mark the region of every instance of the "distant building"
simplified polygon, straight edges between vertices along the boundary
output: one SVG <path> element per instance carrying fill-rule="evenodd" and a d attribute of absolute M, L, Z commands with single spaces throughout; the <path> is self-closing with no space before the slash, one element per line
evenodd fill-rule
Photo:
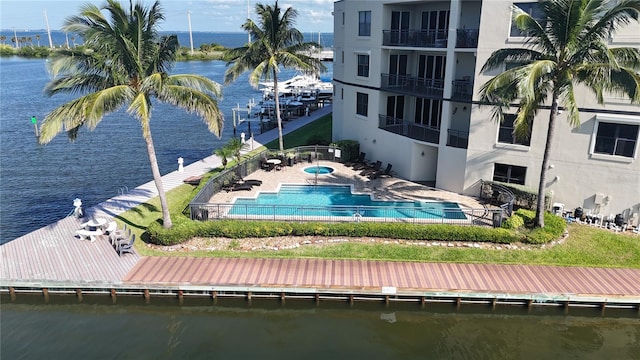
<path fill-rule="evenodd" d="M 479 87 L 496 74 L 480 74 L 480 69 L 492 52 L 500 48 L 521 46 L 525 40 L 511 23 L 511 1 L 342 0 L 334 3 L 334 75 L 333 139 L 356 139 L 369 160 L 391 163 L 400 177 L 415 181 L 426 182 L 439 188 L 471 195 L 478 195 L 478 184 L 481 179 L 524 185 L 536 191 L 547 132 L 548 111 L 541 111 L 534 124 L 530 141 L 518 143 L 511 134 L 512 117 L 500 124 L 491 120 L 489 107 L 479 107 L 477 103 Z M 638 157 L 638 141 L 640 125 L 640 108 L 626 100 L 608 97 L 604 107 L 598 105 L 593 93 L 577 90 L 577 101 L 581 109 L 581 128 L 572 129 L 561 114 L 556 127 L 548 176 L 548 190 L 552 195 L 552 202 L 563 203 L 566 210 L 579 207 L 606 215 L 622 213 L 628 220 L 640 212 L 640 161 Z M 634 23 L 616 34 L 610 41 L 611 46 L 640 46 L 640 25 Z M 535 9 L 535 2 L 517 2 L 516 5 L 528 11 Z"/>

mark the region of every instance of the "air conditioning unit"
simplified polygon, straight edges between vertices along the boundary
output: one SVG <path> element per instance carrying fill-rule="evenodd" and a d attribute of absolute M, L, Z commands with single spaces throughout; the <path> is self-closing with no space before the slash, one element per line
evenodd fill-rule
<path fill-rule="evenodd" d="M 603 194 L 595 194 L 594 203 L 596 205 L 602 205 L 604 202 L 605 195 Z"/>

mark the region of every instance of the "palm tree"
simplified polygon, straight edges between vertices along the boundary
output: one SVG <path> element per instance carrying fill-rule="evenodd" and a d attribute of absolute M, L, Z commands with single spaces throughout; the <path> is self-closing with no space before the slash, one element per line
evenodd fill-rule
<path fill-rule="evenodd" d="M 228 159 L 234 156 L 233 150 L 229 147 L 225 145 L 220 148 L 216 149 L 214 152 L 214 154 L 221 158 L 222 165 L 225 170 L 228 163 Z"/>
<path fill-rule="evenodd" d="M 36 46 L 40 47 L 40 43 L 41 35 L 37 34 L 36 36 L 35 34 L 35 38 L 36 40 L 38 45 Z"/>
<path fill-rule="evenodd" d="M 293 27 L 298 13 L 293 8 L 289 8 L 283 12 L 276 1 L 273 6 L 261 4 L 256 4 L 255 9 L 258 19 L 258 25 L 249 18 L 242 26 L 243 30 L 247 31 L 254 40 L 245 46 L 229 50 L 227 55 L 229 60 L 228 65 L 232 65 L 225 73 L 225 84 L 235 81 L 243 72 L 250 71 L 249 83 L 256 88 L 260 79 L 273 80 L 276 115 L 279 138 L 279 149 L 283 152 L 283 141 L 281 115 L 279 106 L 278 75 L 281 66 L 313 74 L 318 74 L 326 69 L 322 62 L 305 54 L 314 47 L 319 47 L 317 43 L 309 42 L 303 43 L 304 38 L 302 33 Z"/>
<path fill-rule="evenodd" d="M 179 46 L 176 35 L 159 37 L 157 32 L 158 22 L 164 19 L 160 5 L 157 1 L 150 7 L 146 8 L 140 2 L 130 3 L 128 12 L 116 0 L 109 0 L 100 8 L 88 3 L 81 7 L 80 15 L 72 16 L 65 21 L 64 31 L 80 35 L 86 41 L 83 51 L 62 49 L 55 53 L 49 66 L 54 78 L 46 86 L 45 91 L 49 96 L 61 93 L 78 93 L 83 95 L 58 107 L 46 116 L 42 125 L 39 141 L 46 144 L 64 128 L 70 139 L 75 139 L 83 126 L 93 130 L 106 114 L 116 111 L 126 105 L 128 113 L 134 116 L 140 123 L 148 154 L 154 181 L 159 194 L 165 228 L 170 228 L 172 224 L 152 138 L 150 124 L 153 98 L 198 114 L 208 126 L 209 130 L 219 138 L 223 124 L 223 117 L 218 108 L 216 97 L 221 96 L 221 86 L 203 76 L 187 74 L 169 75 L 168 71 L 174 62 Z"/>
<path fill-rule="evenodd" d="M 0 40 L 2 43 L 3 44 L 4 44 L 7 38 L 5 35 L 0 35 Z"/>
<path fill-rule="evenodd" d="M 240 139 L 236 137 L 229 139 L 229 140 L 226 145 L 226 146 L 230 151 L 232 155 L 235 159 L 237 164 L 240 164 L 241 158 L 241 151 L 245 144 L 243 143 L 241 139 Z"/>
<path fill-rule="evenodd" d="M 547 170 L 556 121 L 560 107 L 564 108 L 569 124 L 574 127 L 580 126 L 579 111 L 573 88 L 578 85 L 590 88 L 595 94 L 599 104 L 604 104 L 603 93 L 612 93 L 626 95 L 635 103 L 640 102 L 640 51 L 636 48 L 609 48 L 607 42 L 613 32 L 634 20 L 638 21 L 640 13 L 640 0 L 609 1 L 605 0 L 543 0 L 538 3 L 543 15 L 537 20 L 516 6 L 512 7 L 514 14 L 514 22 L 526 38 L 526 48 L 506 48 L 493 52 L 482 68 L 481 72 L 503 68 L 507 62 L 521 64 L 496 76 L 483 85 L 480 92 L 481 100 L 493 106 L 493 118 L 501 122 L 510 104 L 516 102 L 518 111 L 514 123 L 516 137 L 521 139 L 529 136 L 532 122 L 539 111 L 546 108 L 550 110 L 545 148 L 540 173 L 535 221 L 536 226 L 544 228 L 544 205 Z"/>

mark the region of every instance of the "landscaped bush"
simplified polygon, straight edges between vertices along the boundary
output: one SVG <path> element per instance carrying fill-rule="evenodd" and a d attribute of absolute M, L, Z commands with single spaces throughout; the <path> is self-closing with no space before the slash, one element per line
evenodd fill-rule
<path fill-rule="evenodd" d="M 545 228 L 535 228 L 534 220 L 535 218 L 535 212 L 530 210 L 523 209 L 519 209 L 514 212 L 510 218 L 503 222 L 503 228 L 518 231 L 524 235 L 524 242 L 534 244 L 543 244 L 560 238 L 563 234 L 566 227 L 566 223 L 564 219 L 551 213 L 545 213 L 544 216 Z"/>
<path fill-rule="evenodd" d="M 251 221 L 221 220 L 200 222 L 182 218 L 173 222 L 173 228 L 169 230 L 165 229 L 157 222 L 150 225 L 147 230 L 150 236 L 150 241 L 157 244 L 172 245 L 180 243 L 194 237 L 220 237 L 237 238 L 291 236 L 329 236 L 389 238 L 422 241 L 470 241 L 504 243 L 511 243 L 523 240 L 523 236 L 509 230 L 472 226 L 462 226 L 441 224 L 433 225 L 421 225 L 401 223 L 385 223 L 371 222 L 349 223 L 295 222 Z"/>
<path fill-rule="evenodd" d="M 339 147 L 342 151 L 341 158 L 343 162 L 347 162 L 356 160 L 359 155 L 359 142 L 354 140 L 341 140 L 333 143 L 335 146 Z"/>
<path fill-rule="evenodd" d="M 524 226 L 525 222 L 523 217 L 521 216 L 520 216 L 517 212 L 512 214 L 512 216 L 507 219 L 502 223 L 502 227 L 506 229 L 514 230 Z"/>

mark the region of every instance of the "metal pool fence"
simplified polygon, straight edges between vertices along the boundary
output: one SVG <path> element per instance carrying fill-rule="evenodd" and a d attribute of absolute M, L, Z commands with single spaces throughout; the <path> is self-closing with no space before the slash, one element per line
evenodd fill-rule
<path fill-rule="evenodd" d="M 495 216 L 501 216 L 501 210 L 479 209 L 446 209 L 438 210 L 409 207 L 373 206 L 356 206 L 342 205 L 326 206 L 304 205 L 267 205 L 245 204 L 207 203 L 191 207 L 191 219 L 204 221 L 226 219 L 250 220 L 289 221 L 353 222 L 402 222 L 409 223 L 432 224 L 482 225 L 489 226 L 494 225 Z"/>
<path fill-rule="evenodd" d="M 244 177 L 260 169 L 261 160 L 268 157 L 279 157 L 284 164 L 300 162 L 313 162 L 317 160 L 340 162 L 340 158 L 336 156 L 336 148 L 328 146 L 306 146 L 290 149 L 278 154 L 265 151 L 244 159 L 242 163 L 221 172 L 207 182 L 189 205 L 190 219 L 204 221 L 222 219 L 288 221 L 352 222 L 399 222 L 423 224 L 439 224 L 478 225 L 499 227 L 504 219 L 511 214 L 512 196 L 509 196 L 510 200 L 497 209 L 482 208 L 476 209 L 459 208 L 438 210 L 399 206 L 356 206 L 344 205 L 328 206 L 306 205 L 270 205 L 211 203 L 207 202 L 213 195 L 239 178 Z"/>

